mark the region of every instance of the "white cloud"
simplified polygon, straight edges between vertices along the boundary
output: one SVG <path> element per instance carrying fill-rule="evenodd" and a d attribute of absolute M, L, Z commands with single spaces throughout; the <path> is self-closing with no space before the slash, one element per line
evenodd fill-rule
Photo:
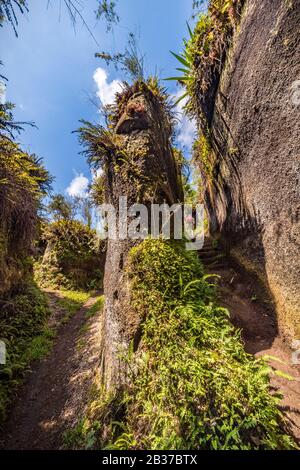
<path fill-rule="evenodd" d="M 94 73 L 93 78 L 98 88 L 97 95 L 101 101 L 104 106 L 113 103 L 115 97 L 115 93 L 121 90 L 122 82 L 116 79 L 108 83 L 108 75 L 106 71 L 99 66 Z"/>
<path fill-rule="evenodd" d="M 191 149 L 193 143 L 195 139 L 197 129 L 195 120 L 189 117 L 184 113 L 183 108 L 187 101 L 187 98 L 185 98 L 176 105 L 175 109 L 178 114 L 178 131 L 179 129 L 177 140 L 180 145 Z M 177 101 L 184 92 L 183 90 L 179 90 L 173 97 L 175 102 Z"/>
<path fill-rule="evenodd" d="M 78 174 L 80 175 L 76 175 L 69 185 L 66 190 L 67 194 L 72 197 L 87 197 L 88 193 L 89 179 L 82 174 Z"/>
<path fill-rule="evenodd" d="M 5 104 L 6 100 L 6 84 L 2 81 L 0 81 L 0 102 L 1 104 Z"/>
<path fill-rule="evenodd" d="M 93 169 L 91 171 L 92 179 L 93 181 L 99 177 L 103 175 L 104 171 L 101 167 L 95 170 L 96 169 Z"/>

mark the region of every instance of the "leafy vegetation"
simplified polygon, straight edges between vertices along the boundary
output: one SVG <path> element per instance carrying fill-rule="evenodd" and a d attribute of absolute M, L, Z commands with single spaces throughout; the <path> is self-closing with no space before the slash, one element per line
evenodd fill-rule
<path fill-rule="evenodd" d="M 54 336 L 54 333 L 45 324 L 48 314 L 48 309 L 45 296 L 34 284 L 30 283 L 20 287 L 17 293 L 5 300 L 1 300 L 0 311 L 0 340 L 5 342 L 6 348 L 6 364 L 0 366 L 0 421 L 4 419 L 7 407 L 13 398 L 16 388 L 22 380 L 31 360 L 40 359 L 48 353 L 51 347 Z"/>
<path fill-rule="evenodd" d="M 2 297 L 6 298 L 12 288 L 29 276 L 32 270 L 32 264 L 29 257 L 32 252 L 33 243 L 36 236 L 39 222 L 38 212 L 41 207 L 41 198 L 50 190 L 51 178 L 38 157 L 23 152 L 16 143 L 7 137 L 1 136 L 0 141 L 0 197 L 1 201 L 0 212 L 0 290 Z"/>
<path fill-rule="evenodd" d="M 99 1 L 99 5 L 96 14 L 97 19 L 98 19 L 104 16 L 105 19 L 107 24 L 107 29 L 109 32 L 112 28 L 113 24 L 117 24 L 120 20 L 120 19 L 117 13 L 116 8 L 117 2 L 115 1 L 101 0 L 103 1 Z"/>
<path fill-rule="evenodd" d="M 179 243 L 153 240 L 147 240 L 131 251 L 131 263 L 129 269 L 132 284 L 133 308 L 144 310 L 145 318 L 140 353 L 136 359 L 130 358 L 128 362 L 132 376 L 131 384 L 125 394 L 127 409 L 126 435 L 121 435 L 114 445 L 123 448 L 125 442 L 132 447 L 158 449 L 251 449 L 255 448 L 268 449 L 291 448 L 292 441 L 283 431 L 283 419 L 278 408 L 279 396 L 269 394 L 269 375 L 271 370 L 263 360 L 256 360 L 245 352 L 238 332 L 230 324 L 228 311 L 214 304 L 212 286 L 204 275 L 195 253 L 187 252 Z"/>
<path fill-rule="evenodd" d="M 72 289 L 71 288 L 91 289 L 100 287 L 103 273 L 104 252 L 105 246 L 96 236 L 96 232 L 80 222 L 75 220 L 64 220 L 62 219 L 44 226 L 42 237 L 47 244 L 47 248 L 42 260 L 36 263 L 36 268 L 35 273 L 37 282 L 42 286 L 47 287 Z"/>
<path fill-rule="evenodd" d="M 7 408 L 11 402 L 17 389 L 33 361 L 40 360 L 50 353 L 57 334 L 57 328 L 69 321 L 72 317 L 87 301 L 91 297 L 91 292 L 73 291 L 62 290 L 56 300 L 58 305 L 63 310 L 63 315 L 55 321 L 51 327 L 47 324 L 50 312 L 45 294 L 34 283 L 29 283 L 20 287 L 19 291 L 7 299 L 0 302 L 0 340 L 5 342 L 7 352 L 5 365 L 0 365 L 0 422 L 5 418 Z M 88 319 L 101 309 L 103 298 L 99 297 L 98 301 L 85 313 Z"/>
<path fill-rule="evenodd" d="M 203 171 L 207 179 L 213 180 L 214 174 L 214 169 L 216 160 L 214 151 L 213 151 L 209 136 L 209 130 L 205 133 L 201 133 L 199 139 L 194 142 L 193 149 L 193 159 L 194 163 L 199 163 L 201 171 Z"/>
<path fill-rule="evenodd" d="M 53 333 L 44 325 L 48 312 L 45 297 L 33 282 L 32 277 L 32 259 L 33 247 L 38 231 L 40 220 L 39 213 L 42 208 L 42 198 L 50 191 L 52 179 L 39 157 L 24 152 L 14 140 L 14 134 L 22 131 L 22 123 L 15 122 L 13 116 L 13 104 L 8 103 L 0 105 L 0 265 L 0 340 L 5 342 L 7 353 L 6 364 L 0 366 L 0 420 L 4 419 L 7 406 L 13 397 L 14 391 L 21 380 L 31 360 L 37 359 L 48 353 L 53 339 Z M 17 22 L 13 7 L 18 7 L 22 13 L 26 7 L 26 1 L 0 1 L 0 24 L 6 17 L 16 28 Z"/>
<path fill-rule="evenodd" d="M 127 358 L 129 381 L 123 394 L 107 397 L 100 396 L 77 430 L 77 442 L 87 442 L 86 437 L 95 447 L 114 449 L 282 449 L 293 448 L 294 444 L 286 432 L 286 425 L 278 408 L 280 397 L 270 391 L 269 375 L 272 369 L 261 359 L 255 359 L 245 352 L 239 333 L 230 323 L 228 311 L 214 303 L 214 287 L 209 281 L 209 276 L 204 276 L 202 267 L 195 253 L 187 251 L 180 242 L 147 239 L 131 250 L 128 274 L 131 280 L 132 308 L 143 313 L 145 318 L 139 348 L 135 354 L 132 349 Z"/>
<path fill-rule="evenodd" d="M 127 45 L 124 52 L 122 53 L 111 54 L 107 52 L 96 53 L 95 57 L 99 58 L 105 61 L 107 65 L 112 64 L 115 66 L 116 70 L 120 67 L 123 72 L 129 77 L 129 79 L 134 81 L 138 80 L 143 81 L 145 73 L 144 70 L 144 57 L 140 51 L 138 44 L 138 40 L 135 34 L 131 32 L 129 35 Z"/>
<path fill-rule="evenodd" d="M 48 205 L 48 210 L 52 216 L 55 221 L 63 219 L 65 220 L 69 220 L 73 219 L 74 209 L 71 203 L 67 200 L 65 196 L 61 194 L 57 194 L 53 196 L 52 196 L 51 200 Z"/>
<path fill-rule="evenodd" d="M 3 26 L 3 23 L 5 20 L 10 22 L 15 32 L 16 36 L 18 36 L 17 30 L 18 22 L 17 15 L 17 11 L 22 14 L 28 10 L 28 4 L 27 0 L 0 0 L 0 26 Z"/>

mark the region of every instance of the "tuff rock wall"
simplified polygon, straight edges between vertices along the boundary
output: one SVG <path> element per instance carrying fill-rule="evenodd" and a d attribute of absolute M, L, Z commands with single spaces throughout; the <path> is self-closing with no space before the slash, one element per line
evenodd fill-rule
<path fill-rule="evenodd" d="M 300 0 L 250 0 L 245 2 L 240 23 L 234 34 L 233 41 L 220 76 L 213 84 L 217 86 L 211 111 L 210 138 L 213 151 L 209 160 L 210 172 L 200 164 L 204 188 L 204 198 L 209 220 L 210 231 L 213 236 L 221 238 L 230 253 L 246 268 L 254 271 L 263 281 L 272 295 L 277 314 L 279 331 L 290 341 L 300 338 L 300 117 L 300 68 Z M 199 93 L 199 108 L 201 98 Z"/>
<path fill-rule="evenodd" d="M 122 101 L 126 100 L 112 134 L 113 145 L 109 152 L 109 157 L 106 161 L 105 168 L 105 201 L 115 207 L 117 214 L 117 227 L 121 219 L 119 209 L 119 199 L 122 195 L 127 197 L 128 207 L 136 203 L 142 203 L 149 207 L 151 203 L 165 203 L 171 204 L 182 200 L 182 192 L 179 175 L 171 146 L 171 122 L 161 101 L 144 83 L 138 83 L 127 91 L 127 97 L 123 96 Z M 126 273 L 128 254 L 131 248 L 142 240 L 123 239 L 115 240 L 109 238 L 107 248 L 104 281 L 105 304 L 103 318 L 102 375 L 105 386 L 109 390 L 121 386 L 126 380 L 126 365 L 123 357 L 128 351 L 129 346 L 132 341 L 134 349 L 138 347 L 140 335 L 140 327 L 143 320 L 138 314 L 134 314 L 130 305 L 130 282 Z M 127 228 L 132 218 L 128 217 L 123 223 Z"/>

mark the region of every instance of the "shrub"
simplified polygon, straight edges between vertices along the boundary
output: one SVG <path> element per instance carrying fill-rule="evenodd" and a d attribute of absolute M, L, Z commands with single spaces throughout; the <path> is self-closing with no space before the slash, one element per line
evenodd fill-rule
<path fill-rule="evenodd" d="M 270 392 L 269 374 L 271 370 L 262 359 L 255 359 L 245 352 L 240 336 L 229 321 L 229 311 L 219 307 L 213 302 L 213 287 L 203 275 L 202 268 L 194 252 L 187 252 L 180 243 L 158 240 L 147 240 L 131 250 L 129 270 L 132 288 L 132 304 L 134 309 L 143 309 L 145 316 L 141 341 L 137 354 L 130 353 L 127 359 L 131 374 L 128 387 L 124 394 L 124 401 L 127 410 L 121 426 L 114 430 L 114 436 L 119 431 L 120 437 L 112 444 L 112 448 L 173 449 L 284 449 L 293 447 L 292 439 L 284 432 L 285 423 L 278 408 L 279 396 Z"/>
<path fill-rule="evenodd" d="M 212 115 L 214 97 L 219 81 L 220 74 L 226 58 L 227 51 L 230 45 L 235 29 L 239 23 L 244 0 L 210 0 L 208 3 L 208 12 L 205 14 L 200 14 L 197 23 L 193 32 L 189 29 L 189 39 L 184 41 L 184 51 L 180 54 L 173 54 L 178 60 L 181 67 L 176 69 L 184 75 L 177 77 L 172 77 L 168 80 L 175 80 L 185 87 L 185 92 L 181 99 L 187 96 L 189 97 L 186 107 L 186 110 L 198 118 L 203 131 L 210 126 Z"/>
<path fill-rule="evenodd" d="M 43 238 L 47 244 L 47 247 L 42 262 L 36 263 L 36 280 L 43 286 L 49 286 L 60 288 L 76 288 L 91 289 L 100 287 L 103 273 L 104 259 L 104 242 L 100 242 L 96 236 L 96 232 L 80 222 L 75 220 L 59 220 L 44 227 Z"/>
<path fill-rule="evenodd" d="M 280 396 L 271 392 L 269 376 L 272 371 L 262 358 L 256 359 L 245 352 L 239 331 L 235 330 L 229 319 L 229 312 L 214 303 L 214 285 L 209 282 L 195 253 L 186 251 L 183 244 L 179 242 L 148 239 L 130 251 L 128 274 L 131 284 L 132 308 L 144 314 L 141 339 L 136 352 L 131 348 L 125 360 L 128 365 L 128 386 L 109 395 L 96 383 L 90 405 L 76 427 L 65 436 L 65 446 L 78 448 L 176 450 L 207 449 L 211 450 L 230 449 L 289 449 L 297 447 L 287 433 L 286 424 L 278 407 Z"/>

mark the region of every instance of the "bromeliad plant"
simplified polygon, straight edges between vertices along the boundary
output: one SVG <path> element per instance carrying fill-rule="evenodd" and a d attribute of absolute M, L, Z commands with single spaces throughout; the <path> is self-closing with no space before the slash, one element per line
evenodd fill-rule
<path fill-rule="evenodd" d="M 165 80 L 170 81 L 176 81 L 181 85 L 187 87 L 188 83 L 193 80 L 194 74 L 193 63 L 193 59 L 192 55 L 188 52 L 188 45 L 189 41 L 193 41 L 194 33 L 191 29 L 188 23 L 187 24 L 189 35 L 189 40 L 183 39 L 184 46 L 184 50 L 181 54 L 177 54 L 174 52 L 170 51 L 173 56 L 177 59 L 181 66 L 175 69 L 184 75 L 166 78 Z M 183 95 L 179 97 L 175 104 L 177 104 L 184 99 L 190 94 L 186 91 Z"/>
<path fill-rule="evenodd" d="M 171 77 L 165 80 L 174 80 L 185 87 L 186 91 L 179 99 L 178 102 L 187 97 L 190 98 L 185 109 L 193 114 L 197 114 L 193 100 L 197 94 L 205 94 L 214 80 L 216 72 L 219 73 L 223 65 L 226 55 L 226 51 L 240 18 L 241 9 L 244 2 L 243 0 L 210 0 L 207 13 L 200 13 L 196 26 L 193 32 L 188 24 L 189 40 L 183 39 L 184 50 L 181 54 L 171 53 L 179 62 L 181 66 L 176 69 L 183 75 Z"/>

